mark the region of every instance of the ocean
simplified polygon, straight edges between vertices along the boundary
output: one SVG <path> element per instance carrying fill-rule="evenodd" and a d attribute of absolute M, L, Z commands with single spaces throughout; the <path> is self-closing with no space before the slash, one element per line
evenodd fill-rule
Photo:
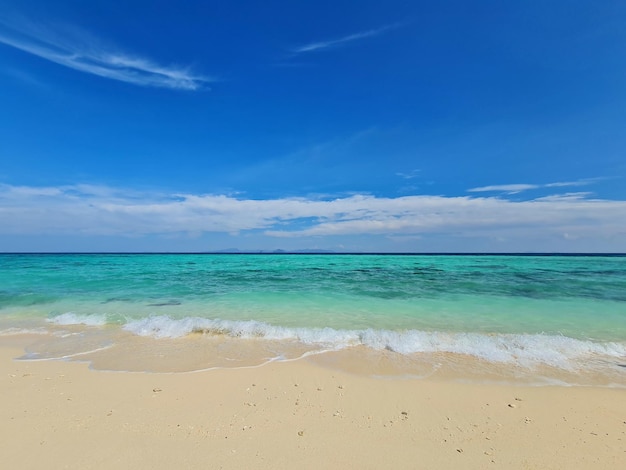
<path fill-rule="evenodd" d="M 128 371 L 189 372 L 220 367 L 256 367 L 267 362 L 285 360 L 314 360 L 325 366 L 346 368 L 371 375 L 416 377 L 439 376 L 463 380 L 519 381 L 536 384 L 626 386 L 626 255 L 448 255 L 292 254 L 1 254 L 0 259 L 0 343 L 19 335 L 32 338 L 21 360 L 81 360 L 98 369 Z"/>

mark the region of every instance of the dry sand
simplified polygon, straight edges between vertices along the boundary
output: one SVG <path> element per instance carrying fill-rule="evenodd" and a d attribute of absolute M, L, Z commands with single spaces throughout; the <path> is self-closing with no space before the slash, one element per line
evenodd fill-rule
<path fill-rule="evenodd" d="M 161 374 L 91 371 L 87 364 L 56 361 L 30 362 L 13 360 L 23 353 L 18 340 L 0 346 L 0 448 L 3 469 L 86 469 L 261 468 L 456 469 L 626 469 L 626 390 L 588 387 L 536 387 L 474 383 L 434 379 L 376 379 L 334 370 L 304 360 L 269 364 L 259 368 L 219 370 L 193 373 Z"/>

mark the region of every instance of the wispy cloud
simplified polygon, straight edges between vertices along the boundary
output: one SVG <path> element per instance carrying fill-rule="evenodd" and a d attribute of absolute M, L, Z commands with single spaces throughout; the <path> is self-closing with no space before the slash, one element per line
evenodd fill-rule
<path fill-rule="evenodd" d="M 86 33 L 73 31 L 68 29 L 55 31 L 24 21 L 17 23 L 0 22 L 0 43 L 72 69 L 98 76 L 142 86 L 187 90 L 197 90 L 214 80 L 191 72 L 189 68 L 171 65 L 167 66 L 160 65 L 149 59 L 138 57 L 103 46 Z"/>
<path fill-rule="evenodd" d="M 339 46 L 342 45 L 360 40 L 373 37 L 378 36 L 390 30 L 398 28 L 401 24 L 395 23 L 396 24 L 387 25 L 377 28 L 352 34 L 339 38 L 328 40 L 314 42 L 292 49 L 293 53 L 298 54 L 312 52 Z"/>
<path fill-rule="evenodd" d="M 487 186 L 468 189 L 468 192 L 507 192 L 512 194 L 517 193 L 528 190 L 541 188 L 541 185 L 531 184 L 508 184 L 504 185 L 493 185 Z"/>
<path fill-rule="evenodd" d="M 598 180 L 599 179 L 587 179 L 568 182 L 558 182 L 543 184 L 516 184 L 494 185 L 473 188 L 466 190 L 469 192 L 504 192 L 510 194 L 515 194 L 524 191 L 536 189 L 561 187 L 582 186 L 588 185 Z"/>
<path fill-rule="evenodd" d="M 626 201 L 589 199 L 587 193 L 572 193 L 527 201 L 511 201 L 495 197 L 469 197 L 413 196 L 386 198 L 358 194 L 332 199 L 300 198 L 283 198 L 256 200 L 223 195 L 146 193 L 102 186 L 79 185 L 58 187 L 32 187 L 0 185 L 0 235 L 50 234 L 95 236 L 99 235 L 128 236 L 165 235 L 180 236 L 205 233 L 258 234 L 277 238 L 356 236 L 410 237 L 436 233 L 452 236 L 497 238 L 507 234 L 530 234 L 534 237 L 591 237 L 597 239 L 624 239 L 626 232 Z"/>
<path fill-rule="evenodd" d="M 415 178 L 419 175 L 420 171 L 419 169 L 415 169 L 409 172 L 397 172 L 396 175 L 404 179 L 411 179 Z"/>

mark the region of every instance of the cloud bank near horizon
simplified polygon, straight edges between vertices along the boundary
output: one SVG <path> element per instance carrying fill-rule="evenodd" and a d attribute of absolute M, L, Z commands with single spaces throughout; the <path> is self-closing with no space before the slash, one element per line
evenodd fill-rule
<path fill-rule="evenodd" d="M 135 85 L 184 90 L 198 90 L 214 80 L 191 72 L 188 68 L 173 65 L 167 66 L 159 65 L 152 60 L 132 55 L 103 46 L 91 36 L 81 31 L 55 31 L 23 20 L 11 23 L 0 20 L 0 43 L 66 67 L 86 73 Z"/>
<path fill-rule="evenodd" d="M 391 238 L 439 234 L 461 237 L 488 237 L 519 236 L 609 239 L 626 240 L 626 201 L 591 199 L 587 193 L 566 193 L 524 201 L 512 201 L 495 197 L 453 197 L 424 195 L 389 198 L 361 194 L 329 199 L 299 198 L 283 198 L 262 200 L 238 198 L 225 195 L 142 192 L 102 186 L 82 185 L 43 187 L 0 185 L 0 235 L 63 235 L 139 237 L 151 235 L 178 236 L 196 236 L 208 233 L 222 233 L 236 235 L 250 233 L 282 239 L 289 238 L 377 235 Z"/>

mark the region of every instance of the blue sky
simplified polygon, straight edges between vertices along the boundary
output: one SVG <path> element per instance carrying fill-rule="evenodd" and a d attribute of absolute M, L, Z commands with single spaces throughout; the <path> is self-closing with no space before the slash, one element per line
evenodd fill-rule
<path fill-rule="evenodd" d="M 340 251 L 626 251 L 626 4 L 622 1 L 560 1 L 540 2 L 462 1 L 258 2 L 168 1 L 0 0 L 0 251 L 206 251 L 226 249 L 326 249 Z"/>

